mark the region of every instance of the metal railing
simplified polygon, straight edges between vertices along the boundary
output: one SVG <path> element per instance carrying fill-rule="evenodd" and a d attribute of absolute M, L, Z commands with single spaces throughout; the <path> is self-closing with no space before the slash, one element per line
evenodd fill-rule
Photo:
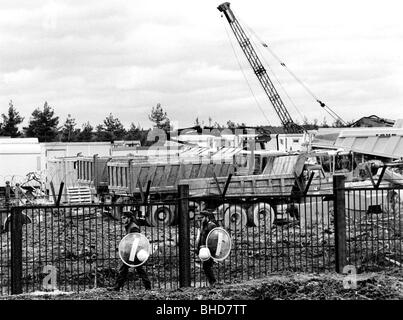
<path fill-rule="evenodd" d="M 131 211 L 135 215 L 141 231 L 151 242 L 151 256 L 144 265 L 154 289 L 173 289 L 186 286 L 206 286 L 206 279 L 196 251 L 196 239 L 201 220 L 200 210 L 210 209 L 215 213 L 220 225 L 229 231 L 232 239 L 232 249 L 228 258 L 215 264 L 213 269 L 218 281 L 226 283 L 238 282 L 263 277 L 274 272 L 290 271 L 315 273 L 330 271 L 342 272 L 345 265 L 353 265 L 360 271 L 373 271 L 391 268 L 402 268 L 402 253 L 403 189 L 389 188 L 357 189 L 345 188 L 343 179 L 335 176 L 332 195 L 305 195 L 299 198 L 262 196 L 256 197 L 190 197 L 188 185 L 178 186 L 178 196 L 173 200 L 116 204 L 9 207 L 3 209 L 0 239 L 0 295 L 44 290 L 54 278 L 57 289 L 64 291 L 78 291 L 114 285 L 121 262 L 118 253 L 118 244 L 126 233 L 120 218 L 122 211 Z M 128 289 L 141 288 L 142 284 L 135 272 L 129 274 Z"/>
<path fill-rule="evenodd" d="M 324 201 L 318 196 L 312 196 L 299 203 L 289 202 L 280 209 L 271 203 L 272 198 L 260 198 L 232 199 L 216 200 L 218 221 L 221 226 L 228 230 L 232 238 L 232 249 L 228 258 L 216 264 L 215 271 L 218 281 L 230 283 L 264 277 L 274 272 L 287 271 L 312 272 L 321 272 L 334 270 L 334 244 L 332 211 L 329 201 Z M 192 279 L 196 286 L 201 286 L 206 282 L 203 272 L 199 266 L 200 262 L 196 253 L 193 249 L 191 261 Z M 200 216 L 196 214 L 191 225 L 191 245 L 192 249 L 196 246 L 195 240 L 200 224 Z M 212 199 L 199 199 L 193 202 L 194 207 L 202 207 Z"/>
<path fill-rule="evenodd" d="M 99 287 L 113 286 L 121 263 L 118 252 L 119 241 L 125 236 L 126 232 L 120 220 L 120 216 L 123 210 L 133 210 L 134 206 L 124 205 L 75 205 L 71 206 L 15 207 L 11 209 L 10 216 L 6 222 L 0 239 L 2 259 L 0 279 L 2 284 L 3 293 L 42 291 L 50 280 L 50 271 L 54 272 L 56 279 L 55 283 L 58 290 L 67 291 L 78 291 Z M 169 225 L 160 210 L 167 207 L 167 203 L 155 204 L 142 208 L 153 210 L 156 219 L 150 222 L 153 226 L 147 225 L 147 221 L 138 219 L 140 230 L 150 241 L 152 253 L 144 267 L 154 288 L 174 289 L 178 287 L 178 262 L 177 255 L 178 228 L 174 221 Z M 142 287 L 142 283 L 137 278 L 137 273 L 130 273 L 125 288 Z"/>
<path fill-rule="evenodd" d="M 403 195 L 403 189 L 387 188 L 379 188 L 377 189 L 345 189 L 346 205 L 346 253 L 347 263 L 355 266 L 360 271 L 377 271 L 392 267 L 402 267 L 402 244 L 403 222 L 403 203 L 401 199 Z"/>

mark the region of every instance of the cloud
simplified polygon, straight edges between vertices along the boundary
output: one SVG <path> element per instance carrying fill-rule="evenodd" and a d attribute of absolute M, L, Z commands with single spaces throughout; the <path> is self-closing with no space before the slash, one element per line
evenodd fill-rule
<path fill-rule="evenodd" d="M 38 80 L 42 79 L 46 76 L 45 73 L 38 69 L 34 69 L 30 70 L 26 69 L 21 69 L 14 72 L 7 73 L 3 74 L 3 84 L 12 86 L 16 85 L 23 86 L 31 85 Z"/>
<path fill-rule="evenodd" d="M 70 112 L 80 124 L 88 120 L 94 124 L 101 122 L 112 110 L 126 125 L 134 122 L 146 127 L 151 125 L 147 116 L 152 106 L 160 103 L 166 108 L 170 118 L 186 125 L 191 125 L 196 117 L 207 120 L 209 116 L 220 122 L 231 120 L 251 124 L 279 123 L 278 118 L 235 40 L 227 22 L 215 8 L 223 1 L 176 0 L 172 1 L 121 0 L 113 1 L 102 0 L 72 1 L 55 0 L 19 1 L 3 0 L 0 5 L 0 105 L 5 109 L 12 98 L 18 110 L 27 118 L 34 108 L 48 101 L 62 119 Z M 399 1 L 389 1 L 381 6 L 376 0 L 332 1 L 307 0 L 303 1 L 287 0 L 275 2 L 256 0 L 247 1 L 233 0 L 231 6 L 245 29 L 253 29 L 303 82 L 317 95 L 348 120 L 383 111 L 386 117 L 403 117 L 399 108 L 403 102 L 401 83 L 403 76 L 402 42 L 403 30 L 400 15 Z M 321 119 L 326 115 L 312 98 L 257 41 L 255 47 L 274 72 L 270 76 L 294 119 L 301 121 L 300 114 Z"/>

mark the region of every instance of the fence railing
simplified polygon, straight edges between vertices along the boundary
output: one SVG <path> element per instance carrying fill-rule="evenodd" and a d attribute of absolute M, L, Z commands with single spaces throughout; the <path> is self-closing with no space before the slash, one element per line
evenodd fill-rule
<path fill-rule="evenodd" d="M 161 202 L 93 205 L 28 206 L 3 209 L 0 240 L 0 294 L 4 295 L 55 288 L 64 291 L 78 291 L 113 285 L 121 262 L 118 253 L 118 244 L 126 233 L 120 218 L 122 211 L 134 212 L 141 231 L 151 242 L 151 255 L 143 267 L 149 276 L 153 288 L 174 289 L 181 287 L 206 285 L 206 279 L 196 251 L 196 240 L 201 220 L 200 209 L 212 209 L 221 225 L 229 231 L 232 239 L 232 250 L 227 259 L 214 265 L 214 272 L 219 282 L 238 282 L 263 277 L 274 272 L 288 271 L 309 272 L 342 271 L 345 265 L 354 265 L 358 271 L 381 270 L 388 268 L 402 268 L 402 224 L 403 218 L 402 189 L 345 189 L 343 178 L 335 176 L 333 195 L 310 195 L 299 198 L 247 197 L 190 197 L 187 185 L 179 186 L 177 199 Z M 130 274 L 126 288 L 143 287 L 135 272 Z"/>
<path fill-rule="evenodd" d="M 334 244 L 332 211 L 329 202 L 325 202 L 318 196 L 312 196 L 299 203 L 290 202 L 282 208 L 282 212 L 270 204 L 270 199 L 261 198 L 257 199 L 245 199 L 241 202 L 236 199 L 227 199 L 217 200 L 218 208 L 218 221 L 220 225 L 228 230 L 232 238 L 232 249 L 228 258 L 216 265 L 218 280 L 222 282 L 229 282 L 242 281 L 262 277 L 274 272 L 285 271 L 321 272 L 334 270 Z M 204 281 L 204 274 L 199 274 L 197 252 L 191 251 L 191 259 L 192 279 L 200 286 Z M 196 235 L 200 227 L 200 220 L 196 217 L 191 224 L 191 235 Z M 192 202 L 197 207 L 203 207 L 207 199 L 197 199 Z M 195 247 L 194 237 L 192 237 L 191 248 Z M 291 207 L 295 214 L 291 214 Z"/>
<path fill-rule="evenodd" d="M 360 271 L 378 271 L 391 266 L 402 267 L 402 261 L 403 212 L 403 204 L 400 200 L 403 195 L 403 189 L 385 188 L 374 189 L 345 189 L 346 205 L 345 211 L 346 227 L 346 251 L 347 263 L 355 266 Z"/>
<path fill-rule="evenodd" d="M 110 286 L 114 284 L 121 261 L 118 252 L 119 241 L 123 238 L 126 232 L 120 220 L 120 213 L 125 209 L 130 210 L 131 206 L 115 205 L 102 206 L 98 205 L 78 205 L 76 206 L 44 207 L 13 207 L 3 229 L 1 237 L 1 272 L 0 277 L 4 294 L 38 291 L 42 290 L 50 280 L 49 273 L 54 270 L 56 278 L 57 289 L 64 291 L 79 291 L 92 288 Z M 154 288 L 174 289 L 178 287 L 178 229 L 176 223 L 168 224 L 166 219 L 156 219 L 153 226 L 146 225 L 145 221 L 138 221 L 140 225 L 140 230 L 150 241 L 152 253 L 144 268 L 147 272 Z M 136 273 L 130 274 L 126 287 L 131 288 L 143 285 L 136 278 Z M 167 202 L 163 204 L 152 204 L 154 212 L 167 206 Z"/>

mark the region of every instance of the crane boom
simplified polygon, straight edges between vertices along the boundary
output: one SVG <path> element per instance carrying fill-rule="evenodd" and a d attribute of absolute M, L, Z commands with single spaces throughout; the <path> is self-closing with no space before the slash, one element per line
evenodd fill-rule
<path fill-rule="evenodd" d="M 252 68 L 280 119 L 285 131 L 288 133 L 303 133 L 304 129 L 295 123 L 293 121 L 290 115 L 278 93 L 268 75 L 264 67 L 256 53 L 249 39 L 231 10 L 229 2 L 224 2 L 216 8 L 220 11 L 224 13 L 237 40 Z"/>

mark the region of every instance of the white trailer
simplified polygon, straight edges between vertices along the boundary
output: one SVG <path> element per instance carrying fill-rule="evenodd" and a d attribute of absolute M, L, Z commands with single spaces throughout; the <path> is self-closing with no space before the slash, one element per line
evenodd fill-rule
<path fill-rule="evenodd" d="M 22 183 L 26 181 L 27 174 L 31 172 L 39 172 L 41 169 L 41 148 L 37 138 L 0 138 L 0 187 L 5 187 L 7 180 L 13 185 L 16 183 Z"/>
<path fill-rule="evenodd" d="M 96 154 L 101 157 L 102 156 L 111 156 L 111 142 L 48 142 L 46 143 L 40 143 L 41 149 L 41 164 L 42 170 L 48 170 L 48 161 L 52 160 L 56 158 L 69 157 L 74 157 L 78 155 L 84 156 L 88 156 L 92 157 Z"/>

